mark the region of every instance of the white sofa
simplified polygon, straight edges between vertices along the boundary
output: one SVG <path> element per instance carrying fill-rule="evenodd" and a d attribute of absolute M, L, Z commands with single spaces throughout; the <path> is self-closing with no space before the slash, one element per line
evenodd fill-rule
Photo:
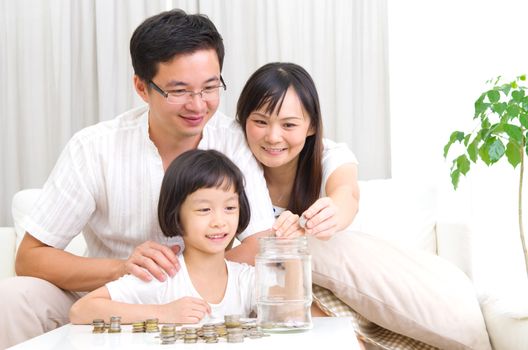
<path fill-rule="evenodd" d="M 462 223 L 444 222 L 437 221 L 437 194 L 434 186 L 393 180 L 373 180 L 360 182 L 361 197 L 360 202 L 360 211 L 353 225 L 354 229 L 369 233 L 403 245 L 420 248 L 438 255 L 452 262 L 470 277 L 472 276 L 471 241 L 471 233 L 467 226 Z M 500 350 L 528 349 L 528 320 L 504 311 L 504 308 L 498 307 L 502 311 L 496 312 L 496 304 L 488 302 L 483 309 L 490 338 L 495 349 Z M 39 194 L 38 188 L 18 192 L 13 199 L 13 215 L 15 227 L 0 227 L 0 278 L 14 276 L 14 263 L 17 247 L 24 233 L 18 224 L 21 219 L 28 211 Z M 84 240 L 80 234 L 66 249 L 72 253 L 82 255 L 85 247 Z"/>
<path fill-rule="evenodd" d="M 434 186 L 424 184 L 417 186 L 408 182 L 402 182 L 394 180 L 372 180 L 370 181 L 360 181 L 361 200 L 360 211 L 352 225 L 354 229 L 373 234 L 380 237 L 409 246 L 423 249 L 443 257 L 453 262 L 471 278 L 471 250 L 470 233 L 467 227 L 462 223 L 436 222 L 436 191 Z M 40 189 L 26 189 L 15 194 L 12 204 L 14 227 L 0 227 L 0 247 L 1 251 L 0 278 L 16 275 L 14 269 L 14 261 L 16 250 L 22 238 L 24 233 L 19 224 L 24 215 L 28 212 L 40 193 Z M 80 234 L 65 250 L 83 256 L 85 244 L 84 240 Z"/>

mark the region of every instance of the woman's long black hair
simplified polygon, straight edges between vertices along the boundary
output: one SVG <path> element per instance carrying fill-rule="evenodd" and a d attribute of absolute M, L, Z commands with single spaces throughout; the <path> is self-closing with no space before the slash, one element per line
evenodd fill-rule
<path fill-rule="evenodd" d="M 276 62 L 267 64 L 258 69 L 247 81 L 242 91 L 237 104 L 237 120 L 245 132 L 247 120 L 251 113 L 266 105 L 266 113 L 272 114 L 276 108 L 280 109 L 287 91 L 290 87 L 294 89 L 310 118 L 310 126 L 314 134 L 306 138 L 306 142 L 300 153 L 294 182 L 287 209 L 296 214 L 301 214 L 319 198 L 322 181 L 322 154 L 323 150 L 322 137 L 323 132 L 319 100 L 317 91 L 313 80 L 306 70 L 297 64 Z"/>

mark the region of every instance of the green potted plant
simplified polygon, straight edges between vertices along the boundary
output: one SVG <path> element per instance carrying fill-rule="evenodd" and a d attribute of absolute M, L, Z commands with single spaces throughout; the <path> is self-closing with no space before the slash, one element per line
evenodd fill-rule
<path fill-rule="evenodd" d="M 462 153 L 453 158 L 450 173 L 454 190 L 458 187 L 460 176 L 468 173 L 471 167 L 471 163 L 476 163 L 479 158 L 487 165 L 491 166 L 506 156 L 507 161 L 515 168 L 520 165 L 518 192 L 518 215 L 519 231 L 524 255 L 526 271 L 528 276 L 528 255 L 524 233 L 522 213 L 523 213 L 522 200 L 525 154 L 528 155 L 528 97 L 525 74 L 508 83 L 501 83 L 501 77 L 486 82 L 492 87 L 481 94 L 475 103 L 475 110 L 474 119 L 477 124 L 473 131 L 466 134 L 462 131 L 455 131 L 451 133 L 449 141 L 444 147 L 444 158 L 447 158 L 451 146 L 455 143 L 463 144 Z"/>

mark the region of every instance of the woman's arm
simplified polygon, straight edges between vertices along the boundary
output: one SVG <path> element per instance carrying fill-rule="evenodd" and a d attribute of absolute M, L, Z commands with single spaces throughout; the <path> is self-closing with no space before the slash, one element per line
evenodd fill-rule
<path fill-rule="evenodd" d="M 358 211 L 359 193 L 359 188 L 357 178 L 357 165 L 353 163 L 348 163 L 340 166 L 329 176 L 325 186 L 325 191 L 328 196 L 319 199 L 302 214 L 306 219 L 305 230 L 306 234 L 313 235 L 320 239 L 329 239 L 333 234 L 346 228 L 353 220 Z"/>
<path fill-rule="evenodd" d="M 207 314 L 211 312 L 210 306 L 204 300 L 191 297 L 185 297 L 166 304 L 133 304 L 120 302 L 112 300 L 106 286 L 103 286 L 84 296 L 75 303 L 70 310 L 70 321 L 74 324 L 90 324 L 95 319 L 100 319 L 109 320 L 111 316 L 121 316 L 121 323 L 130 323 L 138 321 L 143 321 L 150 318 L 158 318 L 160 323 L 197 323 Z"/>

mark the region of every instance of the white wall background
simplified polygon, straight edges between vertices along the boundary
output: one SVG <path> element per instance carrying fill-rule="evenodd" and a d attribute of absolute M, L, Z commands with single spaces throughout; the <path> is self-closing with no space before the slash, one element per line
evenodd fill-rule
<path fill-rule="evenodd" d="M 507 163 L 497 164 L 490 168 L 482 165 L 471 170 L 467 178 L 462 177 L 456 194 L 451 188 L 449 173 L 451 163 L 443 160 L 443 148 L 453 130 L 471 131 L 474 102 L 484 90 L 488 79 L 500 75 L 511 79 L 528 71 L 528 51 L 527 28 L 528 0 L 467 0 L 463 1 L 451 0 L 433 1 L 399 0 L 389 2 L 389 36 L 392 172 L 394 178 L 419 178 L 438 183 L 443 194 L 441 200 L 442 215 L 453 220 L 470 220 L 478 248 L 475 252 L 476 280 L 487 288 L 501 288 L 526 275 L 517 225 L 517 188 L 519 173 Z M 525 228 L 528 223 L 528 192 L 525 191 Z"/>
<path fill-rule="evenodd" d="M 498 75 L 511 77 L 528 72 L 528 48 L 526 34 L 527 0 L 439 0 L 433 1 L 405 0 L 389 1 L 353 0 L 222 1 L 206 0 L 95 1 L 45 0 L 0 0 L 0 220 L 1 225 L 10 224 L 9 206 L 12 193 L 21 188 L 41 186 L 64 144 L 75 131 L 86 125 L 106 119 L 139 103 L 132 89 L 128 42 L 131 32 L 143 18 L 173 6 L 208 14 L 224 36 L 227 52 L 224 73 L 230 89 L 221 108 L 231 114 L 237 95 L 250 72 L 269 60 L 291 60 L 302 64 L 312 73 L 320 91 L 328 136 L 348 143 L 359 156 L 363 178 L 382 177 L 391 174 L 396 178 L 418 179 L 436 183 L 442 191 L 442 215 L 452 220 L 470 220 L 478 243 L 475 257 L 481 269 L 476 271 L 477 282 L 504 285 L 524 273 L 516 224 L 516 199 L 517 173 L 507 164 L 472 170 L 467 178 L 462 178 L 458 192 L 453 192 L 449 180 L 449 163 L 442 158 L 442 149 L 451 131 L 470 128 L 474 101 L 485 87 L 485 80 Z M 390 124 L 384 119 L 388 114 L 388 76 L 390 80 Z M 390 143 L 392 158 L 384 156 Z M 387 41 L 390 73 L 385 70 L 387 63 Z M 386 25 L 388 3 L 388 30 Z"/>
<path fill-rule="evenodd" d="M 200 12 L 209 15 L 223 36 L 226 50 L 223 74 L 228 87 L 220 109 L 229 115 L 234 115 L 236 100 L 249 74 L 265 63 L 272 61 L 290 61 L 303 65 L 314 78 L 320 95 L 326 136 L 349 145 L 361 162 L 360 178 L 390 177 L 390 134 L 388 118 L 387 0 L 77 0 L 0 0 L 0 165 L 0 226 L 11 225 L 10 205 L 13 194 L 22 188 L 41 187 L 64 145 L 73 133 L 85 126 L 109 119 L 141 103 L 132 86 L 132 70 L 128 48 L 131 33 L 142 20 L 161 11 L 177 7 L 192 13 Z"/>

